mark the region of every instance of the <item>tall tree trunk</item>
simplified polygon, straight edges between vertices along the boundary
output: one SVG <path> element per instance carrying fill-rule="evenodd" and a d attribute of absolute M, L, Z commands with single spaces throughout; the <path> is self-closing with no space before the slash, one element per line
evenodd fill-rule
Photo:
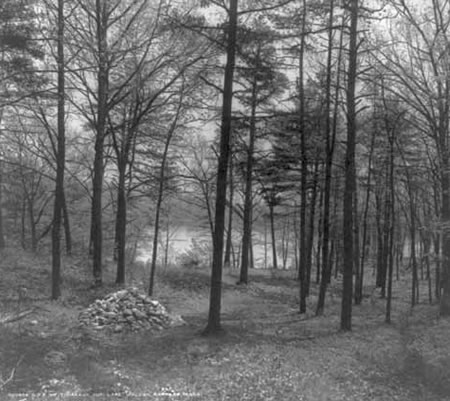
<path fill-rule="evenodd" d="M 154 227 L 153 240 L 152 254 L 150 270 L 150 277 L 148 295 L 153 297 L 155 277 L 158 247 L 158 240 L 160 228 L 160 217 L 164 191 L 166 167 L 167 160 L 170 144 L 177 127 L 178 121 L 183 105 L 183 92 L 181 92 L 178 106 L 176 114 L 168 132 L 162 157 L 160 169 L 158 190 L 158 194 L 156 206 Z"/>
<path fill-rule="evenodd" d="M 361 281 L 360 260 L 360 256 L 359 225 L 358 202 L 357 189 L 356 178 L 355 174 L 355 181 L 354 204 L 353 210 L 354 212 L 354 226 L 353 230 L 354 240 L 354 266 L 355 282 L 354 299 L 355 305 L 360 305 L 362 301 L 363 291 L 363 282 Z"/>
<path fill-rule="evenodd" d="M 344 262 L 343 285 L 341 316 L 341 330 L 347 331 L 352 329 L 352 305 L 353 283 L 354 249 L 353 226 L 353 203 L 355 187 L 355 154 L 356 132 L 356 109 L 355 92 L 357 69 L 357 48 L 358 0 L 352 0 L 347 3 L 350 11 L 350 19 L 349 58 L 347 84 L 347 139 L 345 161 L 344 217 L 344 231 L 343 235 L 344 245 Z"/>
<path fill-rule="evenodd" d="M 416 251 L 416 234 L 415 201 L 415 197 L 412 189 L 410 187 L 408 190 L 409 194 L 409 198 L 410 216 L 411 220 L 410 225 L 411 254 L 412 274 L 411 304 L 414 307 L 418 301 L 418 293 L 417 289 L 419 284 L 418 277 L 418 271 Z"/>
<path fill-rule="evenodd" d="M 422 237 L 423 249 L 424 253 L 423 258 L 426 268 L 426 276 L 428 287 L 428 294 L 429 302 L 431 305 L 432 301 L 432 296 L 433 292 L 431 276 L 430 258 L 431 242 L 430 235 L 428 231 L 426 231 L 422 230 Z M 425 215 L 425 218 L 427 218 L 427 215 Z"/>
<path fill-rule="evenodd" d="M 72 238 L 70 224 L 70 220 L 68 208 L 66 200 L 65 192 L 64 190 L 63 211 L 63 221 L 65 237 L 66 251 L 67 256 L 72 254 Z"/>
<path fill-rule="evenodd" d="M 170 231 L 169 233 L 170 227 L 170 216 L 168 212 L 166 218 L 167 218 L 166 229 L 165 247 L 164 250 L 164 259 L 163 266 L 165 270 L 168 266 L 169 249 L 170 243 Z"/>
<path fill-rule="evenodd" d="M 249 254 L 249 266 L 252 270 L 253 269 L 255 268 L 254 259 L 254 251 L 252 234 L 252 230 L 251 229 L 250 237 Z"/>
<path fill-rule="evenodd" d="M 256 119 L 257 97 L 257 75 L 255 72 L 252 84 L 251 105 L 251 110 L 249 136 L 249 142 L 247 150 L 246 172 L 245 179 L 244 211 L 243 216 L 243 228 L 242 251 L 242 257 L 239 284 L 248 284 L 248 269 L 251 238 L 252 221 L 252 194 L 253 165 L 256 131 Z M 259 59 L 259 54 L 257 56 Z"/>
<path fill-rule="evenodd" d="M 287 267 L 287 262 L 289 253 L 290 233 L 290 229 L 289 218 L 286 222 L 285 220 L 283 224 L 282 245 L 282 264 L 284 271 Z"/>
<path fill-rule="evenodd" d="M 340 84 L 339 80 L 340 74 L 341 52 L 343 41 L 343 30 L 341 31 L 339 52 L 337 64 L 337 80 L 335 94 L 335 102 L 333 122 L 333 130 L 330 122 L 331 102 L 331 83 L 333 44 L 334 6 L 334 0 L 330 0 L 330 5 L 328 35 L 327 76 L 326 80 L 325 129 L 326 151 L 324 192 L 323 197 L 323 218 L 322 225 L 323 229 L 322 240 L 322 271 L 319 292 L 318 301 L 316 309 L 316 315 L 322 315 L 324 309 L 326 292 L 328 284 L 331 278 L 331 261 L 329 249 L 330 237 L 330 216 L 331 202 L 330 204 L 332 170 L 334 151 L 334 146 L 337 129 L 337 117 L 339 89 Z"/>
<path fill-rule="evenodd" d="M 390 215 L 391 211 L 389 206 L 390 204 L 390 198 L 391 196 L 389 190 L 389 165 L 387 165 L 386 172 L 386 179 L 384 195 L 385 196 L 384 203 L 383 231 L 383 246 L 382 257 L 381 280 L 380 279 L 381 287 L 381 297 L 385 299 L 386 293 L 386 284 L 388 268 L 389 256 L 389 249 L 390 245 L 389 241 L 390 223 L 391 216 Z"/>
<path fill-rule="evenodd" d="M 102 221 L 102 201 L 104 170 L 104 144 L 106 133 L 106 121 L 108 112 L 107 107 L 109 79 L 108 74 L 107 35 L 107 0 L 96 0 L 97 47 L 98 57 L 98 68 L 97 81 L 98 85 L 97 94 L 96 136 L 94 149 L 95 153 L 94 158 L 93 187 L 91 229 L 91 236 L 92 248 L 94 285 L 101 286 L 103 282 L 102 261 L 102 248 L 103 244 Z"/>
<path fill-rule="evenodd" d="M 383 240 L 382 211 L 382 201 L 381 197 L 382 195 L 378 189 L 375 194 L 376 218 L 377 240 L 377 246 L 376 261 L 377 259 L 376 268 L 376 288 L 382 288 L 383 276 L 382 272 L 383 266 Z"/>
<path fill-rule="evenodd" d="M 267 231 L 267 220 L 265 215 L 264 218 L 264 268 L 267 269 L 268 250 Z"/>
<path fill-rule="evenodd" d="M 320 285 L 321 273 L 322 259 L 323 233 L 323 217 L 324 209 L 323 211 L 324 205 L 324 189 L 322 185 L 320 186 L 319 207 L 318 230 L 317 248 L 316 253 L 316 274 L 315 283 Z"/>
<path fill-rule="evenodd" d="M 27 205 L 29 221 L 30 226 L 31 242 L 31 246 L 32 252 L 36 252 L 37 250 L 38 242 L 36 228 L 34 209 L 34 201 L 32 197 L 31 196 L 33 195 L 30 195 L 27 200 Z"/>
<path fill-rule="evenodd" d="M 269 207 L 270 224 L 271 236 L 272 249 L 273 263 L 273 269 L 278 269 L 277 260 L 277 253 L 276 244 L 275 229 L 274 208 L 275 206 L 271 203 L 270 202 Z"/>
<path fill-rule="evenodd" d="M 392 285 L 393 283 L 394 257 L 394 239 L 395 217 L 395 197 L 394 190 L 395 192 L 394 179 L 394 145 L 395 131 L 393 128 L 388 138 L 389 142 L 389 179 L 388 183 L 389 199 L 389 203 L 387 206 L 389 209 L 389 213 L 390 217 L 388 239 L 389 237 L 388 256 L 388 269 L 387 292 L 386 314 L 385 319 L 386 324 L 391 322 Z"/>
<path fill-rule="evenodd" d="M 307 222 L 306 215 L 307 192 L 306 189 L 308 169 L 307 151 L 306 148 L 305 109 L 304 76 L 304 59 L 306 36 L 306 0 L 302 0 L 302 27 L 300 47 L 299 70 L 299 126 L 301 146 L 300 152 L 301 154 L 301 183 L 300 216 L 300 267 L 299 271 L 300 285 L 300 300 L 299 313 L 306 313 L 307 277 L 307 250 L 306 227 Z"/>
<path fill-rule="evenodd" d="M 230 267 L 231 262 L 232 240 L 233 214 L 234 194 L 233 160 L 232 154 L 230 154 L 229 169 L 229 194 L 228 217 L 228 223 L 226 243 L 225 250 L 224 262 L 224 266 Z"/>
<path fill-rule="evenodd" d="M 216 334 L 221 331 L 220 317 L 221 305 L 222 269 L 225 214 L 226 193 L 227 185 L 227 170 L 228 166 L 232 110 L 233 86 L 233 79 L 235 67 L 236 39 L 238 16 L 238 0 L 230 0 L 229 16 L 229 20 L 227 32 L 227 59 L 225 69 L 222 112 L 221 132 L 220 139 L 220 149 L 218 165 L 216 196 L 215 221 L 213 247 L 213 254 L 208 322 L 203 334 Z"/>
<path fill-rule="evenodd" d="M 410 262 L 412 266 L 411 273 L 412 271 L 411 305 L 411 306 L 415 306 L 418 301 L 418 285 L 419 287 L 418 276 L 417 260 L 416 251 L 416 210 L 415 193 L 412 182 L 409 170 L 406 167 L 405 171 L 408 196 L 408 202 L 410 221 L 409 227 L 411 244 L 410 245 Z M 403 151 L 403 149 L 397 142 L 397 148 L 400 154 L 404 166 L 408 166 L 407 165 Z"/>
<path fill-rule="evenodd" d="M 65 70 L 64 47 L 64 0 L 58 0 L 57 55 L 58 74 L 57 83 L 58 87 L 57 136 L 56 172 L 56 179 L 53 214 L 52 239 L 52 286 L 51 297 L 54 301 L 59 298 L 61 294 L 60 284 L 61 280 L 61 228 L 63 209 L 65 203 L 64 188 L 65 152 Z"/>
<path fill-rule="evenodd" d="M 375 135 L 376 131 L 375 128 L 372 134 L 368 162 L 368 171 L 366 185 L 366 194 L 364 204 L 363 218 L 362 225 L 363 232 L 362 233 L 361 255 L 360 262 L 360 280 L 359 287 L 361 292 L 360 296 L 362 300 L 362 293 L 364 277 L 365 264 L 367 243 L 367 239 L 368 223 L 367 225 L 370 202 L 371 187 L 372 167 L 372 162 L 375 145 Z"/>
<path fill-rule="evenodd" d="M 307 256 L 306 279 L 306 286 L 305 284 L 306 295 L 309 296 L 310 292 L 311 275 L 312 265 L 312 258 L 314 246 L 315 223 L 316 207 L 317 193 L 318 189 L 319 169 L 319 157 L 316 157 L 314 168 L 312 192 L 309 214 L 309 225 L 307 243 Z"/>
<path fill-rule="evenodd" d="M 126 242 L 127 209 L 126 188 L 125 180 L 126 182 L 126 159 L 123 157 L 118 159 L 118 168 L 119 172 L 117 194 L 116 228 L 115 239 L 116 242 L 115 247 L 115 254 L 117 257 L 116 284 L 121 285 L 125 284 L 125 264 Z"/>

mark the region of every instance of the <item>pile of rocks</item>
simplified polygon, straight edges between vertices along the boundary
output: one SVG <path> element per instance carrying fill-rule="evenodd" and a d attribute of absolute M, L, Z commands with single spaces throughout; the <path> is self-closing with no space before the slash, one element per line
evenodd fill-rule
<path fill-rule="evenodd" d="M 116 333 L 125 331 L 152 330 L 159 330 L 184 323 L 180 316 L 171 315 L 162 304 L 139 291 L 138 289 L 133 287 L 116 292 L 108 295 L 103 299 L 97 300 L 86 309 L 80 313 L 79 318 L 81 325 L 93 328 L 97 330 L 105 329 L 109 329 Z"/>

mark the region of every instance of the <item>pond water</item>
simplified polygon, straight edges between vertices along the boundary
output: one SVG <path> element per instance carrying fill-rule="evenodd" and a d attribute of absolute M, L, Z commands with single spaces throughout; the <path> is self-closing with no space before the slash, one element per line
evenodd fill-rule
<path fill-rule="evenodd" d="M 169 230 L 169 242 L 168 263 L 176 263 L 181 255 L 195 248 L 196 250 L 204 255 L 205 259 L 212 253 L 211 244 L 211 236 L 209 232 L 205 230 L 186 226 L 182 226 Z M 255 267 L 262 268 L 272 265 L 272 248 L 270 240 L 267 238 L 267 250 L 264 244 L 264 233 L 254 232 L 253 237 L 253 249 L 255 261 Z M 152 252 L 152 244 L 153 228 L 146 229 L 146 240 L 142 241 L 138 248 L 137 257 L 138 261 L 146 262 L 151 258 Z M 165 251 L 167 236 L 167 232 L 163 230 L 160 234 L 160 238 L 158 250 L 158 258 L 161 263 Z M 291 243 L 286 264 L 288 267 L 296 265 Z M 236 254 L 240 253 L 240 246 L 241 236 L 237 235 L 233 237 L 234 250 Z M 281 250 L 278 250 L 277 255 L 278 263 L 278 267 L 281 268 L 283 264 Z"/>

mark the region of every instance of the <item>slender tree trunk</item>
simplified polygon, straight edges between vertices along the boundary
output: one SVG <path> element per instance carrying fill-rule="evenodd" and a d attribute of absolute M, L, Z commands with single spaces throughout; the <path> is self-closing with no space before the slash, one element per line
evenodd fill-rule
<path fill-rule="evenodd" d="M 362 301 L 363 291 L 363 282 L 361 281 L 360 260 L 360 252 L 359 229 L 359 225 L 358 202 L 356 178 L 355 174 L 355 181 L 354 204 L 354 227 L 353 231 L 354 239 L 354 264 L 355 282 L 354 299 L 355 305 L 360 305 Z"/>
<path fill-rule="evenodd" d="M 359 287 L 361 290 L 361 297 L 362 299 L 362 294 L 364 275 L 365 264 L 367 243 L 367 236 L 368 226 L 367 222 L 370 203 L 371 186 L 372 168 L 372 162 L 375 145 L 375 137 L 376 129 L 372 134 L 372 135 L 369 153 L 368 164 L 368 171 L 366 185 L 366 194 L 364 206 L 363 219 L 362 245 L 361 246 L 360 272 L 360 282 Z"/>
<path fill-rule="evenodd" d="M 290 221 L 288 220 L 286 224 L 286 230 L 284 242 L 285 242 L 284 247 L 283 265 L 283 269 L 287 269 L 287 263 L 290 249 L 289 244 L 290 246 L 290 234 L 291 230 L 290 225 Z"/>
<path fill-rule="evenodd" d="M 72 250 L 73 246 L 72 243 L 72 239 L 69 213 L 66 200 L 65 192 L 64 191 L 63 210 L 63 221 L 65 237 L 66 250 L 66 254 L 68 255 L 72 255 Z"/>
<path fill-rule="evenodd" d="M 28 214 L 30 226 L 31 240 L 31 246 L 32 252 L 36 252 L 37 250 L 38 243 L 37 236 L 35 219 L 34 210 L 34 204 L 33 200 L 30 195 L 28 198 L 27 207 L 28 205 Z"/>
<path fill-rule="evenodd" d="M 435 235 L 434 242 L 435 264 L 435 295 L 436 299 L 440 299 L 441 292 L 440 279 L 440 261 L 441 257 L 440 242 L 440 237 L 441 237 L 439 233 L 438 233 L 436 234 Z"/>
<path fill-rule="evenodd" d="M 252 233 L 251 231 L 250 238 L 249 255 L 249 267 L 252 269 L 254 269 L 255 265 L 254 264 L 254 253 L 253 242 Z"/>
<path fill-rule="evenodd" d="M 227 59 L 225 69 L 222 112 L 222 117 L 220 141 L 220 149 L 218 165 L 216 196 L 215 221 L 214 233 L 212 271 L 211 277 L 210 298 L 208 322 L 203 334 L 216 334 L 221 331 L 220 317 L 221 305 L 222 271 L 225 212 L 227 181 L 227 170 L 229 158 L 229 152 L 231 125 L 232 109 L 233 87 L 233 80 L 235 65 L 236 39 L 238 16 L 238 0 L 230 0 L 227 42 Z"/>
<path fill-rule="evenodd" d="M 375 195 L 376 207 L 376 217 L 377 239 L 377 249 L 376 280 L 376 284 L 377 288 L 381 288 L 383 284 L 383 276 L 382 272 L 383 268 L 383 232 L 382 219 L 381 194 L 378 190 Z"/>
<path fill-rule="evenodd" d="M 152 256 L 150 270 L 150 277 L 148 295 L 153 297 L 155 278 L 158 247 L 158 242 L 160 227 L 160 216 L 164 192 L 164 188 L 166 177 L 166 166 L 169 149 L 173 136 L 176 130 L 183 103 L 183 93 L 181 93 L 176 115 L 168 131 L 161 162 L 159 177 L 158 193 L 155 216 L 153 239 Z"/>
<path fill-rule="evenodd" d="M 391 196 L 389 190 L 389 163 L 386 167 L 386 179 L 384 195 L 384 206 L 383 229 L 383 248 L 382 255 L 381 284 L 381 298 L 385 298 L 386 294 L 386 285 L 388 269 L 389 255 L 389 249 L 390 245 L 389 241 L 390 223 L 391 216 L 390 215 L 391 211 L 389 206 L 390 204 L 390 198 Z"/>
<path fill-rule="evenodd" d="M 343 235 L 344 243 L 344 263 L 343 286 L 341 317 L 341 330 L 347 331 L 352 329 L 352 306 L 353 284 L 354 249 L 353 226 L 353 203 L 355 187 L 355 154 L 356 132 L 356 109 L 355 92 L 357 69 L 357 40 L 358 8 L 359 10 L 358 0 L 351 0 L 348 4 L 350 12 L 350 19 L 349 58 L 347 84 L 347 138 L 345 162 L 344 216 L 344 231 Z"/>
<path fill-rule="evenodd" d="M 107 2 L 104 0 L 96 0 L 97 45 L 98 57 L 98 70 L 97 81 L 98 83 L 97 96 L 96 136 L 94 149 L 95 153 L 94 160 L 93 186 L 92 207 L 91 236 L 93 261 L 93 269 L 94 285 L 101 286 L 103 282 L 102 261 L 102 248 L 103 244 L 102 221 L 102 201 L 104 170 L 104 144 L 106 133 L 106 121 L 108 112 L 107 107 L 109 79 L 108 74 L 107 37 Z"/>
<path fill-rule="evenodd" d="M 126 188 L 125 180 L 126 181 L 125 173 L 126 171 L 126 161 L 123 157 L 118 160 L 119 167 L 118 168 L 119 172 L 117 194 L 116 228 L 116 233 L 115 238 L 116 242 L 115 247 L 117 258 L 116 280 L 116 284 L 121 285 L 125 284 L 125 264 L 126 242 L 127 209 Z"/>
<path fill-rule="evenodd" d="M 267 221 L 265 215 L 264 218 L 264 268 L 267 269 L 268 250 L 267 231 Z"/>
<path fill-rule="evenodd" d="M 325 170 L 323 217 L 322 256 L 322 270 L 318 300 L 316 311 L 316 315 L 323 314 L 325 303 L 325 297 L 328 284 L 331 278 L 331 271 L 332 267 L 329 249 L 330 237 L 331 181 L 335 139 L 337 130 L 337 117 L 339 90 L 340 83 L 339 82 L 341 58 L 341 52 L 343 41 L 343 30 L 341 31 L 340 40 L 340 48 L 338 58 L 337 79 L 335 95 L 335 102 L 333 124 L 333 129 L 331 129 L 330 113 L 331 111 L 331 83 L 333 44 L 334 6 L 334 0 L 330 0 L 328 39 L 327 71 L 326 86 L 326 103 L 325 112 L 326 116 L 325 125 L 326 155 Z"/>
<path fill-rule="evenodd" d="M 252 196 L 253 162 L 255 144 L 256 134 L 256 119 L 257 97 L 257 74 L 255 74 L 252 83 L 251 110 L 249 136 L 249 144 L 247 150 L 246 172 L 245 179 L 244 211 L 243 216 L 243 228 L 242 251 L 242 257 L 239 284 L 248 284 L 248 271 L 250 247 L 251 239 L 250 240 L 252 225 L 251 217 L 252 213 Z M 257 57 L 259 58 L 259 53 Z"/>
<path fill-rule="evenodd" d="M 167 216 L 166 233 L 165 245 L 164 254 L 164 261 L 163 265 L 165 269 L 168 267 L 169 248 L 170 242 L 170 232 L 169 234 L 170 226 L 170 216 L 168 212 Z"/>
<path fill-rule="evenodd" d="M 415 306 L 418 301 L 418 288 L 419 284 L 418 279 L 417 258 L 416 253 L 416 215 L 415 192 L 412 185 L 410 174 L 408 169 L 405 169 L 407 191 L 408 195 L 408 202 L 410 221 L 409 227 L 411 244 L 410 245 L 410 259 L 412 275 L 411 302 L 411 306 Z M 397 149 L 398 149 L 403 162 L 403 166 L 407 166 L 404 155 L 402 147 L 397 143 Z"/>
<path fill-rule="evenodd" d="M 385 322 L 390 324 L 391 320 L 392 287 L 393 281 L 394 259 L 394 239 L 395 217 L 395 197 L 394 193 L 395 189 L 394 182 L 394 141 L 395 131 L 393 128 L 388 138 L 389 140 L 389 181 L 388 185 L 389 191 L 389 203 L 387 206 L 390 211 L 389 213 L 390 217 L 389 228 L 388 267 L 388 279 L 386 311 Z"/>
<path fill-rule="evenodd" d="M 323 230 L 324 196 L 324 190 L 323 186 L 320 186 L 319 207 L 318 230 L 317 248 L 316 255 L 316 274 L 315 283 L 320 285 L 321 273 L 322 260 L 323 240 Z"/>
<path fill-rule="evenodd" d="M 281 243 L 282 259 L 282 269 L 284 270 L 286 269 L 289 246 L 288 247 L 289 241 L 289 219 L 284 219 L 283 224 Z"/>
<path fill-rule="evenodd" d="M 229 169 L 229 188 L 230 186 L 229 195 L 228 218 L 228 223 L 226 243 L 225 249 L 224 266 L 229 267 L 231 262 L 232 238 L 233 214 L 234 192 L 234 188 L 233 165 L 233 161 L 232 154 L 230 154 Z"/>
<path fill-rule="evenodd" d="M 417 257 L 416 254 L 416 233 L 415 204 L 413 190 L 408 183 L 409 188 L 408 191 L 409 193 L 410 221 L 411 259 L 412 267 L 412 280 L 411 301 L 411 305 L 415 306 L 418 301 L 418 297 L 417 290 L 419 284 L 418 279 Z"/>
<path fill-rule="evenodd" d="M 318 185 L 319 173 L 319 157 L 316 157 L 315 165 L 314 168 L 313 183 L 309 216 L 309 225 L 307 243 L 307 254 L 306 277 L 306 282 L 305 286 L 306 296 L 309 296 L 310 292 L 311 275 L 312 265 L 312 258 L 314 245 L 315 223 L 316 205 Z"/>
<path fill-rule="evenodd" d="M 269 205 L 270 226 L 271 232 L 272 252 L 273 267 L 275 270 L 278 269 L 277 260 L 277 253 L 276 244 L 275 231 L 274 210 L 274 206 L 271 202 Z"/>
<path fill-rule="evenodd" d="M 431 242 L 428 231 L 423 234 L 424 254 L 424 260 L 426 268 L 426 277 L 428 285 L 428 294 L 429 302 L 431 305 L 432 301 L 432 296 L 433 292 L 431 276 L 430 258 Z"/>
<path fill-rule="evenodd" d="M 300 216 L 300 267 L 299 271 L 300 285 L 300 302 L 299 313 L 306 313 L 307 277 L 307 247 L 306 230 L 307 220 L 306 215 L 307 193 L 306 188 L 308 169 L 308 163 L 306 146 L 305 111 L 304 74 L 304 59 L 306 36 L 306 0 L 302 0 L 302 29 L 300 47 L 299 72 L 299 126 L 301 146 L 300 152 L 301 154 L 301 183 Z"/>
<path fill-rule="evenodd" d="M 57 54 L 58 74 L 57 82 L 58 88 L 57 137 L 56 171 L 56 182 L 53 213 L 52 240 L 52 286 L 51 297 L 54 301 L 59 298 L 61 294 L 60 284 L 61 280 L 61 228 L 63 207 L 65 203 L 64 188 L 65 152 L 65 73 L 64 44 L 64 0 L 58 0 Z"/>

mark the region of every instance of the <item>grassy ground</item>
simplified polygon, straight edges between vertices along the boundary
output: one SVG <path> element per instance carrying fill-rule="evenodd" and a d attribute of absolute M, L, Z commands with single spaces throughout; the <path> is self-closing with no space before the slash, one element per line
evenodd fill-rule
<path fill-rule="evenodd" d="M 90 274 L 85 260 L 67 260 L 64 267 L 64 295 L 59 302 L 49 302 L 50 260 L 9 250 L 0 256 L 0 320 L 22 311 L 32 311 L 29 315 L 15 322 L 0 324 L 0 374 L 3 383 L 0 400 L 200 400 L 204 401 L 225 400 L 387 400 L 450 400 L 450 321 L 438 319 L 437 306 L 424 303 L 411 310 L 409 306 L 409 288 L 407 279 L 395 283 L 392 325 L 384 324 L 384 302 L 369 287 L 363 305 L 354 308 L 354 328 L 352 333 L 339 333 L 340 284 L 333 285 L 328 296 L 325 316 L 317 317 L 311 312 L 302 316 L 297 313 L 298 286 L 291 273 L 251 272 L 249 286 L 235 286 L 236 277 L 231 272 L 226 272 L 223 297 L 223 322 L 225 334 L 217 338 L 206 338 L 199 335 L 206 322 L 209 290 L 208 272 L 199 270 L 183 271 L 174 268 L 159 274 L 156 297 L 173 312 L 182 315 L 187 324 L 155 334 L 144 332 L 137 334 L 106 336 L 101 333 L 86 333 L 77 327 L 77 314 L 93 300 L 115 289 L 111 286 L 98 290 L 89 289 Z M 314 309 L 318 289 L 313 285 L 309 311 Z M 112 282 L 112 269 L 105 275 Z M 139 282 L 137 269 L 132 277 Z"/>

